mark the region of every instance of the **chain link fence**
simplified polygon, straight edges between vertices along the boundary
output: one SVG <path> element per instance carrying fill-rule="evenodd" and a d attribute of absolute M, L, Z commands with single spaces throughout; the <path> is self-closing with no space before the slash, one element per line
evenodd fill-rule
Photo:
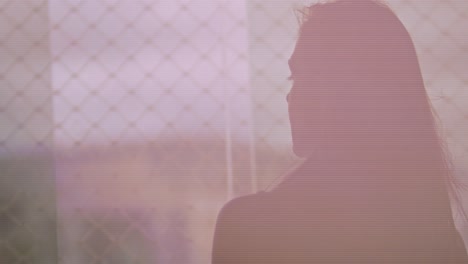
<path fill-rule="evenodd" d="M 311 1 L 213 0 L 0 0 L 0 175 L 0 259 L 10 263 L 209 263 L 214 225 L 219 208 L 230 198 L 264 189 L 278 180 L 297 160 L 292 154 L 285 96 L 289 89 L 287 61 L 293 49 L 298 26 L 293 10 Z M 393 0 L 388 2 L 408 28 L 415 41 L 427 88 L 441 121 L 442 130 L 453 159 L 454 169 L 462 180 L 468 172 L 468 99 L 467 78 L 468 44 L 466 30 L 468 23 L 468 5 L 464 0 L 440 1 Z M 467 236 L 464 226 L 460 226 L 463 235 Z"/>

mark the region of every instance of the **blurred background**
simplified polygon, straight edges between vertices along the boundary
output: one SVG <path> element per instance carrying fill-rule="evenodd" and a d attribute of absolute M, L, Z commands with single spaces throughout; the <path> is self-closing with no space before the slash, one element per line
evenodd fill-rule
<path fill-rule="evenodd" d="M 0 0 L 0 263 L 195 263 L 209 263 L 214 226 L 219 209 L 228 199 L 262 190 L 278 182 L 282 175 L 299 160 L 292 154 L 285 96 L 290 87 L 287 61 L 294 47 L 298 24 L 294 10 L 313 1 L 285 0 Z M 441 132 L 449 150 L 456 175 L 463 181 L 468 177 L 468 59 L 468 3 L 463 0 L 388 0 L 389 4 L 407 27 L 415 42 L 427 88 L 440 120 Z M 457 222 L 460 232 L 468 240 L 468 231 L 462 222 Z"/>

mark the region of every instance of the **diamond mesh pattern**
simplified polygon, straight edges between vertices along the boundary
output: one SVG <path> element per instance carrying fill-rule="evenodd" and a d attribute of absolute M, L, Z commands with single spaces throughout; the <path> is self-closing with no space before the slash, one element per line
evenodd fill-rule
<path fill-rule="evenodd" d="M 54 122 L 52 116 L 52 95 L 50 87 L 50 73 L 49 34 L 47 10 L 47 2 L 37 0 L 12 1 L 0 0 L 0 136 L 0 263 L 57 263 L 54 165 L 52 150 L 52 135 Z"/>
<path fill-rule="evenodd" d="M 53 263 L 58 261 L 65 263 L 209 263 L 213 228 L 219 208 L 229 198 L 263 189 L 275 182 L 297 159 L 291 154 L 287 107 L 285 96 L 289 88 L 287 61 L 293 49 L 297 30 L 297 22 L 292 10 L 306 1 L 156 0 L 0 0 L 0 174 L 0 258 L 8 263 Z M 463 179 L 468 172 L 468 108 L 466 66 L 468 51 L 465 29 L 468 22 L 468 5 L 464 0 L 438 1 L 393 0 L 388 1 L 410 31 L 416 45 L 427 88 L 440 120 L 457 174 Z"/>

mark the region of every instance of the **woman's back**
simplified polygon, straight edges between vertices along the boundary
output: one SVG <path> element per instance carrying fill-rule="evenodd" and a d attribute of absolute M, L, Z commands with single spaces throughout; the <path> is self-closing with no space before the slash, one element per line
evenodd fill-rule
<path fill-rule="evenodd" d="M 383 190 L 379 193 L 378 186 L 362 188 L 358 182 L 339 184 L 335 182 L 316 180 L 316 188 L 306 192 L 283 185 L 270 192 L 263 192 L 234 199 L 223 208 L 218 219 L 213 251 L 213 264 L 240 263 L 244 264 L 273 263 L 385 263 L 468 263 L 463 242 L 452 222 L 438 221 L 430 211 L 415 207 L 407 199 Z"/>

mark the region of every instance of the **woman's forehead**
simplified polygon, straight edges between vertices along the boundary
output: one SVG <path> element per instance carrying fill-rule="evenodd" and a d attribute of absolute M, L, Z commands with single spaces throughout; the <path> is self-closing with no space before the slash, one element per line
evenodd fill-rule
<path fill-rule="evenodd" d="M 304 62 L 305 62 L 303 57 L 302 59 L 297 53 L 298 52 L 294 52 L 289 59 L 288 62 L 289 67 L 290 71 L 294 71 L 295 72 L 300 71 L 302 70 L 300 69 L 305 67 Z"/>
<path fill-rule="evenodd" d="M 290 69 L 300 67 L 300 64 L 304 62 L 304 58 L 303 58 L 308 52 L 310 55 L 311 47 L 307 48 L 302 42 L 301 44 L 301 39 L 298 39 L 296 43 L 295 47 L 288 61 L 288 66 L 289 64 Z M 311 57 L 309 56 L 308 56 L 306 57 Z"/>
<path fill-rule="evenodd" d="M 291 56 L 288 61 L 289 68 L 292 68 L 294 63 L 293 61 L 293 57 Z"/>
<path fill-rule="evenodd" d="M 288 61 L 288 63 L 291 67 L 292 64 L 297 64 L 297 62 L 299 55 L 300 49 L 301 51 L 300 39 L 298 39 L 296 43 L 293 51 Z"/>
<path fill-rule="evenodd" d="M 296 53 L 293 53 L 290 58 L 289 57 L 288 63 L 290 70 L 293 70 L 293 68 L 297 68 L 298 60 L 297 55 L 293 55 Z"/>

